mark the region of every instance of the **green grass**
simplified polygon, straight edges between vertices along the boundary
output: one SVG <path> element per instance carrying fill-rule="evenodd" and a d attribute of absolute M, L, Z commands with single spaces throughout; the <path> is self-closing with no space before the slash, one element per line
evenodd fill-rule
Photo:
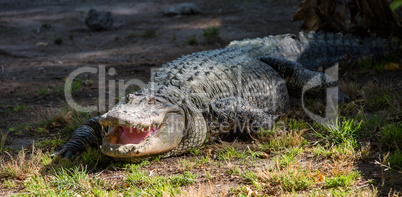
<path fill-rule="evenodd" d="M 7 127 L 8 124 L 7 121 L 0 120 L 0 128 L 3 127 L 3 128 Z"/>
<path fill-rule="evenodd" d="M 195 155 L 200 155 L 201 154 L 201 150 L 198 148 L 191 148 L 189 151 L 190 154 Z"/>
<path fill-rule="evenodd" d="M 285 191 L 295 191 L 308 189 L 310 187 L 315 184 L 314 177 L 314 173 L 307 169 L 304 169 L 300 167 L 292 168 L 294 167 L 288 167 L 278 171 L 267 171 L 264 173 L 265 177 L 264 181 L 268 183 L 270 183 L 276 185 Z"/>
<path fill-rule="evenodd" d="M 387 87 L 393 84 L 378 84 L 370 81 L 361 89 L 364 93 L 364 98 L 368 103 L 370 108 L 376 110 L 387 109 L 392 111 L 389 112 L 393 113 L 397 113 L 400 112 L 401 107 L 399 102 L 401 98 L 397 91 L 392 91 L 392 89 L 388 88 Z"/>
<path fill-rule="evenodd" d="M 75 80 L 72 82 L 71 89 L 71 93 L 74 94 L 79 92 L 80 91 L 81 91 L 83 84 L 84 84 L 82 80 L 78 79 L 79 80 Z"/>
<path fill-rule="evenodd" d="M 235 147 L 230 146 L 226 146 L 223 150 L 218 152 L 217 157 L 220 160 L 229 160 L 238 158 L 240 159 L 244 159 L 248 157 L 248 154 L 244 151 L 239 151 L 234 148 Z"/>
<path fill-rule="evenodd" d="M 259 176 L 257 174 L 250 170 L 245 170 L 244 172 L 240 173 L 239 172 L 240 177 L 243 177 L 245 182 L 253 183 L 251 184 L 257 188 L 257 190 L 262 190 L 262 188 L 263 188 L 261 184 L 258 183 L 261 181 L 261 180 Z"/>
<path fill-rule="evenodd" d="M 59 93 L 64 93 L 65 88 L 68 89 L 70 89 L 72 94 L 76 94 L 81 91 L 84 84 L 84 81 L 78 78 L 74 80 L 73 80 L 71 84 L 71 86 L 69 83 L 69 87 L 67 87 L 59 85 L 56 84 L 56 92 Z"/>
<path fill-rule="evenodd" d="M 63 42 L 63 38 L 59 37 L 58 37 L 54 39 L 54 43 L 57 45 L 61 45 Z"/>
<path fill-rule="evenodd" d="M 177 167 L 179 169 L 182 171 L 188 171 L 194 168 L 196 164 L 196 162 L 193 162 L 186 159 L 179 159 L 179 160 L 178 164 L 179 163 Z"/>
<path fill-rule="evenodd" d="M 401 171 L 402 169 L 402 151 L 399 149 L 389 155 L 386 160 L 385 163 L 390 166 L 390 167 Z"/>
<path fill-rule="evenodd" d="M 374 60 L 371 58 L 364 58 L 366 59 L 362 59 L 359 63 L 358 66 L 361 70 L 361 71 L 365 73 L 366 72 L 370 72 L 368 71 L 372 70 L 378 73 L 382 73 L 383 71 L 383 64 Z"/>
<path fill-rule="evenodd" d="M 197 160 L 197 164 L 199 165 L 212 163 L 213 164 L 214 164 L 214 160 L 208 155 L 206 156 L 202 156 Z"/>
<path fill-rule="evenodd" d="M 361 127 L 362 123 L 362 121 L 357 121 L 353 119 L 346 120 L 346 118 L 342 118 L 342 120 L 338 120 L 341 118 L 337 118 L 335 123 L 327 125 L 322 126 L 318 125 L 323 133 L 319 132 L 316 131 L 316 136 L 323 139 L 324 142 L 329 144 L 329 146 L 335 146 L 344 143 L 348 141 L 351 143 L 354 148 L 357 148 L 358 143 L 357 145 L 358 132 Z"/>
<path fill-rule="evenodd" d="M 227 173 L 231 175 L 237 175 L 241 174 L 241 171 L 239 167 L 237 166 L 236 166 L 233 168 L 228 170 Z"/>
<path fill-rule="evenodd" d="M 382 128 L 381 126 L 379 140 L 381 141 L 383 146 L 388 150 L 401 150 L 402 148 L 402 124 L 398 123 L 388 123 L 390 124 L 385 124 Z"/>
<path fill-rule="evenodd" d="M 10 180 L 4 180 L 4 184 L 6 188 L 16 188 L 17 186 L 15 182 L 16 181 Z"/>
<path fill-rule="evenodd" d="M 352 140 L 348 141 L 346 141 L 342 143 L 335 146 L 327 147 L 329 148 L 324 147 L 319 144 L 316 146 L 312 147 L 309 151 L 317 158 L 330 159 L 328 158 L 339 159 L 345 159 L 349 160 L 351 159 L 355 159 L 356 155 L 354 146 L 352 146 L 356 143 Z"/>
<path fill-rule="evenodd" d="M 126 182 L 130 185 L 131 190 L 128 190 L 127 194 L 132 193 L 129 195 L 154 196 L 164 196 L 167 194 L 172 196 L 176 195 L 180 193 L 178 187 L 188 185 L 194 183 L 197 175 L 193 174 L 190 172 L 186 171 L 178 175 L 174 175 L 167 177 L 155 175 L 150 176 L 147 172 L 141 169 L 142 165 L 130 164 L 132 165 L 128 165 Z"/>
<path fill-rule="evenodd" d="M 57 94 L 64 94 L 64 86 L 63 85 L 55 84 L 54 88 Z"/>
<path fill-rule="evenodd" d="M 148 29 L 144 30 L 144 31 L 141 36 L 145 38 L 152 38 L 157 36 L 156 31 L 153 29 Z"/>
<path fill-rule="evenodd" d="M 307 144 L 307 140 L 302 137 L 303 131 L 303 130 L 294 129 L 290 131 L 283 130 L 281 131 L 275 131 L 275 129 L 271 131 L 266 131 L 261 134 L 266 136 L 264 137 L 259 137 L 263 139 L 262 142 L 263 141 L 267 141 L 264 143 L 259 143 L 258 145 L 261 150 L 269 152 L 272 151 L 277 151 L 284 150 L 287 148 L 295 147 L 299 146 L 303 146 Z M 268 133 L 268 139 L 264 139 L 265 138 Z"/>
<path fill-rule="evenodd" d="M 359 172 L 355 171 L 353 171 L 345 175 L 345 174 L 337 176 L 332 177 L 325 180 L 325 183 L 326 187 L 330 188 L 345 187 L 350 187 L 355 180 L 360 176 Z"/>
<path fill-rule="evenodd" d="M 231 160 L 238 159 L 242 160 L 243 163 L 246 163 L 248 161 L 253 162 L 258 159 L 258 155 L 259 156 L 257 152 L 252 150 L 248 147 L 248 150 L 238 150 L 232 146 L 228 145 L 221 150 L 217 152 L 217 159 L 220 160 L 224 160 L 226 161 Z"/>
<path fill-rule="evenodd" d="M 66 142 L 59 138 L 55 138 L 53 139 L 46 139 L 36 142 L 35 143 L 35 147 L 42 149 L 54 149 L 54 148 L 62 145 L 64 145 L 62 144 Z"/>
<path fill-rule="evenodd" d="M 303 151 L 303 149 L 298 147 L 295 147 L 288 149 L 286 152 L 282 153 L 276 158 L 273 160 L 279 167 L 283 168 L 288 166 L 291 165 L 295 164 L 297 161 L 297 156 L 301 154 Z"/>
<path fill-rule="evenodd" d="M 21 130 L 26 131 L 32 130 L 31 129 L 31 125 L 30 124 L 25 122 L 26 123 L 23 123 L 18 126 Z"/>
<path fill-rule="evenodd" d="M 48 87 L 40 86 L 42 87 L 38 87 L 36 91 L 38 95 L 49 95 L 49 88 Z"/>
<path fill-rule="evenodd" d="M 48 22 L 46 22 L 42 24 L 42 27 L 49 29 L 53 26 Z"/>
<path fill-rule="evenodd" d="M 19 112 L 24 111 L 27 107 L 24 103 L 20 102 L 22 103 L 16 103 L 16 105 L 17 106 L 13 107 L 13 111 L 15 112 Z"/>
<path fill-rule="evenodd" d="M 90 168 L 94 168 L 98 166 L 106 167 L 111 162 L 111 158 L 108 157 L 101 153 L 100 149 L 94 148 L 89 148 L 88 151 L 84 152 L 81 156 L 83 164 Z"/>
<path fill-rule="evenodd" d="M 12 127 L 10 127 L 8 128 L 8 132 L 13 133 L 17 135 L 19 135 L 23 134 L 23 133 L 31 130 L 32 129 L 30 124 L 28 123 L 22 123 L 16 126 Z"/>
<path fill-rule="evenodd" d="M 196 45 L 198 42 L 196 36 L 197 35 L 193 35 L 189 37 L 186 42 L 188 45 Z"/>
<path fill-rule="evenodd" d="M 215 27 L 211 27 L 205 30 L 203 30 L 203 36 L 206 37 L 212 37 L 219 36 L 219 29 Z"/>
<path fill-rule="evenodd" d="M 0 29 L 0 33 L 6 33 L 10 32 L 15 28 L 9 27 L 3 27 L 1 28 Z"/>
<path fill-rule="evenodd" d="M 47 132 L 46 128 L 42 127 L 40 127 L 36 129 L 38 135 L 39 134 L 43 134 Z"/>
<path fill-rule="evenodd" d="M 104 195 L 107 193 L 101 189 L 106 186 L 106 183 L 102 180 L 96 177 L 89 177 L 87 172 L 85 168 L 76 167 L 72 168 L 74 169 L 68 170 L 62 168 L 55 171 L 53 176 L 48 177 L 34 176 L 23 183 L 28 192 L 36 196 L 72 196 L 78 194 L 82 196 L 96 196 L 100 194 Z"/>
<path fill-rule="evenodd" d="M 221 40 L 219 29 L 215 27 L 211 27 L 205 30 L 203 30 L 203 34 L 202 35 L 206 40 L 208 42 L 216 42 Z"/>

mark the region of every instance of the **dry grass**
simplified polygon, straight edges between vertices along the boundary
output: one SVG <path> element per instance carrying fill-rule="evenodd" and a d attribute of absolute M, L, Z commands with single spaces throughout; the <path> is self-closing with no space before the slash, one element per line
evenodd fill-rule
<path fill-rule="evenodd" d="M 4 152 L 7 154 L 2 154 L 0 160 L 0 179 L 16 179 L 23 180 L 31 176 L 38 175 L 44 163 L 48 161 L 48 157 L 44 155 L 40 149 L 32 148 L 32 152 L 29 156 L 24 150 L 19 151 L 18 156 L 14 157 L 7 152 Z"/>
<path fill-rule="evenodd" d="M 339 86 L 343 93 L 350 97 L 350 99 L 354 100 L 360 96 L 362 95 L 361 87 L 354 82 L 345 82 L 344 80 L 340 80 L 339 82 Z"/>
<path fill-rule="evenodd" d="M 188 196 L 197 197 L 208 197 L 212 195 L 221 197 L 228 196 L 228 195 L 230 192 L 231 187 L 230 189 L 227 185 L 224 185 L 214 184 L 210 182 L 205 184 L 204 183 L 196 185 L 192 185 L 184 189 L 183 189 L 182 193 L 177 196 L 181 196 L 186 197 Z"/>

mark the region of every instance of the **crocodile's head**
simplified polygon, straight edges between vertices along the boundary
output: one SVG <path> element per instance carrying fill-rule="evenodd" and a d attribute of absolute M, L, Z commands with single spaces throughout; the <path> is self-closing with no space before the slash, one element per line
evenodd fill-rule
<path fill-rule="evenodd" d="M 185 128 L 185 116 L 183 110 L 178 106 L 172 104 L 163 98 L 156 96 L 148 96 L 129 94 L 125 99 L 108 112 L 100 117 L 99 122 L 103 126 L 101 151 L 105 154 L 112 157 L 120 159 L 134 161 L 168 152 L 178 146 L 182 138 Z"/>

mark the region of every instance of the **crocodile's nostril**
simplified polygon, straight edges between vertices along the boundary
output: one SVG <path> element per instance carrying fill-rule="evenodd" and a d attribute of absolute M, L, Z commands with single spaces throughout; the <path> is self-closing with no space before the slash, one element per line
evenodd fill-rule
<path fill-rule="evenodd" d="M 153 96 L 151 96 L 149 97 L 147 102 L 149 103 L 147 104 L 152 104 L 156 102 L 156 98 Z"/>

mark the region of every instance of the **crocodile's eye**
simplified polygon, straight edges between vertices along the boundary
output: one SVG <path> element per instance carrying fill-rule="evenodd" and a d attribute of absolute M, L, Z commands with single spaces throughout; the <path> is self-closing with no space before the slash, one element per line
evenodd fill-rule
<path fill-rule="evenodd" d="M 152 104 L 156 102 L 156 98 L 154 96 L 150 96 L 152 97 L 149 97 L 147 102 L 149 103 L 147 104 Z"/>

